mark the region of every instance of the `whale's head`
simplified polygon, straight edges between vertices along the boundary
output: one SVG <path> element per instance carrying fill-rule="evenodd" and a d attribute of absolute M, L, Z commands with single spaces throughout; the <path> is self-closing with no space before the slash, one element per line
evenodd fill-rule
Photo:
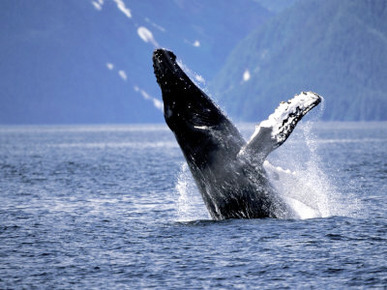
<path fill-rule="evenodd" d="M 180 66 L 177 61 L 176 55 L 172 52 L 165 49 L 156 49 L 153 54 L 153 66 L 155 75 L 158 83 L 162 91 L 163 95 L 171 92 L 172 91 L 175 93 L 181 91 L 186 91 L 193 87 L 196 87 Z"/>
<path fill-rule="evenodd" d="M 161 89 L 164 105 L 164 117 L 169 127 L 175 132 L 178 126 L 180 132 L 183 127 L 187 130 L 194 130 L 198 128 L 204 128 L 204 126 L 210 126 L 219 123 L 221 117 L 223 118 L 218 109 L 212 102 L 208 96 L 199 88 L 195 84 L 187 75 L 179 65 L 173 52 L 163 49 L 156 49 L 153 54 L 153 62 L 154 72 L 158 83 Z"/>
<path fill-rule="evenodd" d="M 181 70 L 176 61 L 176 56 L 173 52 L 163 49 L 156 49 L 153 54 L 153 63 L 154 71 L 157 81 L 162 89 L 168 87 L 168 81 L 171 81 L 171 76 L 175 74 L 180 74 Z"/>
<path fill-rule="evenodd" d="M 209 164 L 217 164 L 226 162 L 230 159 L 225 158 L 223 154 L 217 154 L 222 151 L 218 148 L 227 148 L 228 156 L 236 156 L 244 142 L 237 129 L 227 118 L 222 112 L 202 90 L 190 79 L 179 65 L 174 53 L 164 49 L 156 49 L 153 54 L 153 62 L 154 72 L 158 83 L 161 89 L 164 106 L 164 115 L 166 123 L 173 132 L 184 154 L 189 162 L 191 168 L 205 167 Z"/>

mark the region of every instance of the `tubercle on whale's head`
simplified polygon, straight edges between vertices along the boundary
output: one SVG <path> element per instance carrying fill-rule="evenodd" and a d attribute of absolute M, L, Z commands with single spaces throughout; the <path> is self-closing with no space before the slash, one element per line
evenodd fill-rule
<path fill-rule="evenodd" d="M 176 56 L 173 52 L 166 49 L 158 48 L 159 49 L 155 49 L 153 53 L 153 58 L 168 58 L 172 61 L 176 61 Z"/>
<path fill-rule="evenodd" d="M 168 68 L 172 70 L 175 70 L 176 62 L 176 55 L 172 52 L 165 49 L 155 49 L 153 53 L 153 63 L 154 71 L 157 78 L 161 74 Z"/>
<path fill-rule="evenodd" d="M 155 75 L 158 83 L 162 91 L 169 90 L 173 87 L 176 89 L 176 87 L 183 87 L 190 83 L 190 81 L 188 77 L 180 67 L 176 60 L 176 55 L 172 52 L 165 49 L 156 49 L 153 53 L 153 66 Z"/>

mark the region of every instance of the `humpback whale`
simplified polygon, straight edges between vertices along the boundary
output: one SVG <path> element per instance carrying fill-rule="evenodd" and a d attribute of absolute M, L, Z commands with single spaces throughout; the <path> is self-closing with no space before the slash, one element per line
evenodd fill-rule
<path fill-rule="evenodd" d="M 233 218 L 296 218 L 296 214 L 271 184 L 263 165 L 268 154 L 285 142 L 297 124 L 307 112 L 320 103 L 322 97 L 312 92 L 303 92 L 286 102 L 282 102 L 276 110 L 264 121 L 257 125 L 254 134 L 247 143 L 238 130 L 220 109 L 187 75 L 179 65 L 173 52 L 163 49 L 156 49 L 153 54 L 153 64 L 155 76 L 161 89 L 164 106 L 164 117 L 167 124 L 175 136 L 185 158 L 206 206 L 212 218 L 218 220 Z"/>

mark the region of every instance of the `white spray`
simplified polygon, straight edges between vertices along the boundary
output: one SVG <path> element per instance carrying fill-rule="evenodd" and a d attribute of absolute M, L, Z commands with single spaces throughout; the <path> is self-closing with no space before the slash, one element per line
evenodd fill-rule
<path fill-rule="evenodd" d="M 177 206 L 178 214 L 177 220 L 181 222 L 191 221 L 196 220 L 203 220 L 210 219 L 210 216 L 206 208 L 202 198 L 196 186 L 195 182 L 193 178 L 186 162 L 182 163 L 180 171 L 175 188 L 178 196 Z"/>
<path fill-rule="evenodd" d="M 334 185 L 333 179 L 322 170 L 321 162 L 318 152 L 319 139 L 312 133 L 315 122 L 309 121 L 300 124 L 294 132 L 289 140 L 279 148 L 272 153 L 264 163 L 264 167 L 272 184 L 278 192 L 289 204 L 294 209 L 301 219 L 335 216 L 335 215 L 346 216 L 353 214 L 356 204 L 350 204 L 343 198 Z M 178 196 L 178 221 L 186 221 L 210 218 L 203 201 L 188 168 L 185 162 L 181 165 L 181 170 L 177 181 L 176 188 Z M 324 107 L 320 105 L 320 109 L 317 113 L 314 119 L 321 115 Z"/>

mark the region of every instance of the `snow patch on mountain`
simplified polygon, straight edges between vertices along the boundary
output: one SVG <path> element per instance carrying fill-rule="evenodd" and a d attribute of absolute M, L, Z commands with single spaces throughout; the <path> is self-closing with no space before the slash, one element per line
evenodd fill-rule
<path fill-rule="evenodd" d="M 130 9 L 126 7 L 124 2 L 121 0 L 112 0 L 117 4 L 117 8 L 125 15 L 129 18 L 132 18 L 131 11 Z"/>
<path fill-rule="evenodd" d="M 243 82 L 246 82 L 250 80 L 251 76 L 250 72 L 247 68 L 243 74 Z"/>
<path fill-rule="evenodd" d="M 145 21 L 157 29 L 162 32 L 166 32 L 166 29 L 163 27 L 153 22 L 148 18 L 145 18 Z"/>
<path fill-rule="evenodd" d="M 137 30 L 137 32 L 139 36 L 143 41 L 147 43 L 151 43 L 154 47 L 159 47 L 159 45 L 157 41 L 155 39 L 151 31 L 147 28 L 143 26 L 140 26 Z"/>
<path fill-rule="evenodd" d="M 145 100 L 148 100 L 152 102 L 155 108 L 161 111 L 163 111 L 164 105 L 163 107 L 163 102 L 158 99 L 153 97 L 145 91 L 137 86 L 135 86 L 134 89 L 136 92 L 140 93 Z"/>
<path fill-rule="evenodd" d="M 96 8 L 95 9 L 100 11 L 101 9 L 102 11 L 102 7 L 104 3 L 104 0 L 95 0 L 97 1 L 92 1 L 92 5 Z"/>
<path fill-rule="evenodd" d="M 125 71 L 123 70 L 119 70 L 118 73 L 121 78 L 125 81 L 127 81 L 127 75 Z"/>

